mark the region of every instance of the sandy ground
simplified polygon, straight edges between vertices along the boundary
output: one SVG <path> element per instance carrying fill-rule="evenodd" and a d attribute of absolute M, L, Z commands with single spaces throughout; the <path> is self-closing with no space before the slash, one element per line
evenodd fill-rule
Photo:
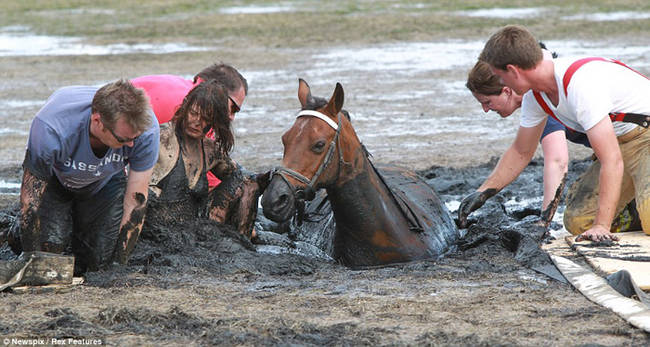
<path fill-rule="evenodd" d="M 443 259 L 417 262 L 376 269 L 351 270 L 339 265 L 289 254 L 254 253 L 252 244 L 241 240 L 222 227 L 206 222 L 179 225 L 143 236 L 128 266 L 87 274 L 85 284 L 63 293 L 2 294 L 0 332 L 4 338 L 28 338 L 49 341 L 53 338 L 71 337 L 113 345 L 341 345 L 558 345 L 641 345 L 650 343 L 648 334 L 634 328 L 610 311 L 589 301 L 573 288 L 520 265 L 503 243 L 500 234 L 506 230 L 527 231 L 527 226 L 516 223 L 535 211 L 539 201 L 525 202 L 525 197 L 539 194 L 540 168 L 538 163 L 528 168 L 522 177 L 492 200 L 472 218 L 474 222 L 461 245 Z M 477 178 L 489 173 L 491 164 L 459 169 L 439 167 L 421 172 L 447 202 L 455 200 L 481 181 Z M 571 181 L 588 161 L 572 164 Z M 6 256 L 8 251 L 0 247 L 0 255 Z"/>
<path fill-rule="evenodd" d="M 361 271 L 293 256 L 258 255 L 241 246 L 241 257 L 206 247 L 202 255 L 211 254 L 219 259 L 219 264 L 188 260 L 176 262 L 158 254 L 150 267 L 144 255 L 130 266 L 88 276 L 87 283 L 65 293 L 0 294 L 0 338 L 43 339 L 74 337 L 116 346 L 165 345 L 461 345 L 473 346 L 494 345 L 573 345 L 640 346 L 650 344 L 650 336 L 634 328 L 610 311 L 592 303 L 574 289 L 519 265 L 494 239 L 486 245 L 455 252 L 443 259 Z M 409 74 L 353 70 L 333 74 L 313 66 L 308 58 L 323 52 L 312 48 L 303 50 L 244 45 L 235 45 L 206 52 L 94 56 L 0 57 L 2 100 L 34 100 L 34 105 L 12 109 L 2 117 L 24 131 L 1 136 L 0 154 L 1 178 L 11 182 L 20 182 L 20 166 L 30 120 L 48 95 L 59 87 L 74 84 L 101 84 L 116 78 L 158 73 L 171 73 L 190 76 L 213 61 L 229 62 L 249 74 L 250 94 L 235 124 L 237 139 L 234 157 L 248 169 L 262 171 L 278 164 L 282 154 L 280 135 L 290 124 L 298 106 L 296 96 L 298 76 L 308 80 L 318 95 L 329 96 L 338 80 L 343 83 L 346 93 L 346 107 L 353 115 L 359 135 L 379 163 L 395 163 L 421 171 L 435 165 L 446 167 L 436 172 L 449 178 L 446 182 L 431 182 L 450 202 L 475 189 L 490 167 L 463 171 L 455 170 L 484 163 L 503 152 L 512 139 L 517 119 L 498 120 L 496 115 L 484 115 L 460 84 L 470 66 L 420 72 L 415 77 Z M 379 118 L 384 129 L 406 125 L 389 122 L 391 113 L 421 118 L 453 116 L 443 124 L 450 129 L 418 138 L 415 131 L 373 137 Z M 525 200 L 533 193 L 541 196 L 541 166 L 536 166 L 518 187 L 504 194 L 505 199 Z M 572 158 L 584 159 L 590 152 L 572 145 Z M 17 202 L 17 195 L 2 194 L 2 208 Z M 359 49 L 337 41 L 337 48 Z M 206 227 L 188 226 L 188 234 Z M 412 125 L 424 132 L 427 122 Z M 402 97 L 423 92 L 423 97 Z M 277 84 L 266 84 L 273 75 Z M 470 172 L 480 177 L 471 178 L 464 174 Z M 479 123 L 478 130 L 465 131 Z M 141 255 L 151 250 L 140 248 Z"/>

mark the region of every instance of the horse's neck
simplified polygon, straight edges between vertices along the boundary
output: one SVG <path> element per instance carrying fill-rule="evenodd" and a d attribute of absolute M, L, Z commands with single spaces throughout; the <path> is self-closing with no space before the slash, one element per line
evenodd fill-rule
<path fill-rule="evenodd" d="M 349 175 L 340 180 L 334 186 L 327 189 L 333 212 L 338 225 L 344 225 L 352 230 L 356 229 L 389 224 L 393 225 L 403 222 L 403 217 L 388 188 L 379 176 L 364 153 L 360 153 L 361 157 L 357 157 L 357 162 L 349 163 L 350 166 L 342 169 L 342 175 Z"/>

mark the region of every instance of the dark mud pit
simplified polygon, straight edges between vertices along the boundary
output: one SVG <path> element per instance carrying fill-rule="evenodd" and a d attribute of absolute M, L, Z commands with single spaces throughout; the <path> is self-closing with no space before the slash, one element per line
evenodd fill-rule
<path fill-rule="evenodd" d="M 644 345 L 650 342 L 648 335 L 632 327 L 610 311 L 590 302 L 570 286 L 554 280 L 528 268 L 524 258 L 515 256 L 516 243 L 508 235 L 529 233 L 538 213 L 539 199 L 525 200 L 533 196 L 541 196 L 541 165 L 534 161 L 519 179 L 470 217 L 472 224 L 455 250 L 443 258 L 373 269 L 354 271 L 321 258 L 296 255 L 295 243 L 284 235 L 277 235 L 279 254 L 255 252 L 257 245 L 241 237 L 230 228 L 206 221 L 164 226 L 152 226 L 142 235 L 128 266 L 116 266 L 106 271 L 88 273 L 84 284 L 64 293 L 18 294 L 2 293 L 0 332 L 3 336 L 46 339 L 68 337 L 99 339 L 110 345 L 333 345 Z M 450 206 L 477 187 L 494 165 L 493 161 L 480 166 L 461 169 L 435 167 L 419 172 Z M 569 183 L 588 165 L 588 161 L 577 161 L 570 166 Z M 6 205 L 2 221 L 5 229 L 11 222 L 16 207 Z M 1 253 L 4 260 L 12 256 L 4 244 Z M 270 226 L 263 219 L 257 226 Z M 550 228 L 560 229 L 556 221 Z"/>

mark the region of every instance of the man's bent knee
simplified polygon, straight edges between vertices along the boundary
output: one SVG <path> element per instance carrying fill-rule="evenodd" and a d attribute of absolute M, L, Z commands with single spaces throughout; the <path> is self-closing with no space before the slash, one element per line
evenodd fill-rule
<path fill-rule="evenodd" d="M 566 230 L 573 235 L 577 235 L 581 234 L 590 228 L 593 224 L 594 216 L 589 216 L 572 214 L 569 210 L 566 210 L 564 214 L 563 222 Z"/>
<path fill-rule="evenodd" d="M 650 235 L 650 198 L 649 198 L 642 201 L 641 202 L 637 201 L 637 209 L 641 222 L 642 228 L 645 234 Z"/>

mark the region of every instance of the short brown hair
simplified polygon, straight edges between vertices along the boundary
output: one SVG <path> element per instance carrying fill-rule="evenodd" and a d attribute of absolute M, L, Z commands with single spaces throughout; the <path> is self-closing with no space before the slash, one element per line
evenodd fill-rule
<path fill-rule="evenodd" d="M 94 95 L 91 106 L 91 112 L 99 114 L 104 124 L 113 130 L 118 119 L 123 118 L 133 130 L 140 133 L 146 131 L 152 124 L 152 116 L 150 106 L 149 99 L 142 89 L 137 88 L 126 79 L 121 79 L 103 86 Z"/>
<path fill-rule="evenodd" d="M 207 80 L 196 86 L 186 95 L 182 103 L 173 116 L 172 120 L 175 124 L 177 131 L 183 131 L 188 114 L 194 107 L 199 113 L 201 118 L 205 120 L 207 124 L 207 128 L 212 128 L 215 133 L 215 144 L 220 153 L 228 154 L 234 145 L 234 135 L 231 129 L 231 122 L 229 116 L 228 90 L 216 80 Z"/>
<path fill-rule="evenodd" d="M 538 42 L 530 32 L 525 27 L 517 25 L 509 25 L 502 28 L 490 37 L 479 57 L 479 59 L 500 70 L 506 70 L 507 65 L 515 65 L 522 69 L 530 69 L 537 65 L 543 58 L 543 54 Z"/>
<path fill-rule="evenodd" d="M 230 93 L 236 92 L 239 88 L 243 87 L 246 96 L 248 92 L 248 85 L 246 79 L 233 67 L 229 65 L 221 63 L 215 63 L 199 72 L 194 78 L 195 84 L 199 78 L 205 81 L 212 79 L 225 86 Z"/>
<path fill-rule="evenodd" d="M 485 95 L 498 95 L 502 92 L 504 85 L 502 84 L 500 79 L 497 75 L 493 74 L 489 66 L 486 62 L 479 60 L 470 71 L 467 78 L 466 87 L 473 93 Z"/>

